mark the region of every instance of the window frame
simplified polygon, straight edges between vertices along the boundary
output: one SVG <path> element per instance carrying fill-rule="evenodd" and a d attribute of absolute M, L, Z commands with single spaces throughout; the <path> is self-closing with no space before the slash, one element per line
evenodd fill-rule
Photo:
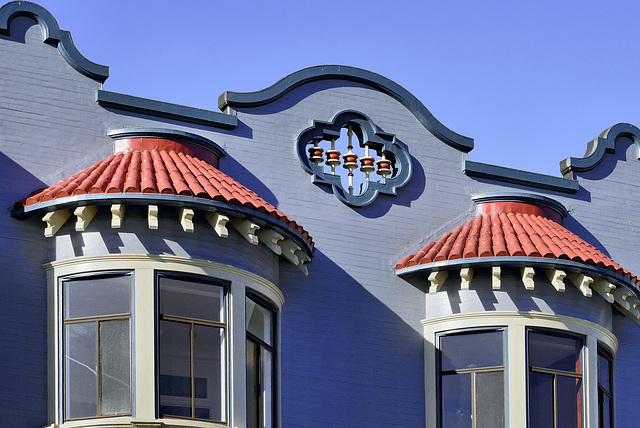
<path fill-rule="evenodd" d="M 251 300 L 256 304 L 269 311 L 272 316 L 272 324 L 271 328 L 272 338 L 272 345 L 268 344 L 247 330 L 246 321 L 247 315 L 245 311 L 245 346 L 251 339 L 257 346 L 258 361 L 260 361 L 260 352 L 263 347 L 272 353 L 271 370 L 271 412 L 272 416 L 271 427 L 277 427 L 279 422 L 277 409 L 278 409 L 279 372 L 278 367 L 279 355 L 278 348 L 279 338 L 277 325 L 279 325 L 279 310 L 269 301 L 261 295 L 252 291 L 248 290 L 245 293 L 245 308 L 247 299 Z M 264 426 L 261 416 L 263 407 L 259 404 L 256 409 L 258 418 L 257 419 L 259 426 Z M 256 376 L 260 379 L 260 371 L 256 371 Z M 247 362 L 245 359 L 245 372 L 246 374 Z M 248 414 L 249 410 L 247 405 L 246 413 Z M 245 348 L 245 356 L 248 355 Z M 245 390 L 245 396 L 249 392 Z M 245 399 L 245 404 L 249 401 Z"/>
<path fill-rule="evenodd" d="M 528 327 L 526 331 L 526 348 L 525 352 L 527 375 L 527 426 L 531 426 L 531 373 L 539 373 L 553 376 L 553 427 L 558 428 L 558 415 L 557 406 L 558 408 L 557 384 L 558 376 L 580 379 L 581 383 L 580 390 L 581 406 L 579 420 L 582 421 L 579 428 L 585 427 L 586 407 L 586 378 L 585 374 L 587 366 L 585 363 L 585 359 L 587 352 L 587 340 L 586 336 L 575 332 L 535 327 Z M 537 367 L 532 366 L 530 362 L 530 348 L 529 341 L 531 333 L 536 333 L 551 336 L 576 339 L 580 341 L 579 361 L 580 369 L 579 373 L 574 373 L 561 370 Z"/>
<path fill-rule="evenodd" d="M 615 384 L 614 369 L 615 359 L 612 351 L 605 345 L 600 342 L 598 342 L 597 356 L 605 358 L 608 362 L 609 387 L 610 391 L 606 391 L 605 387 L 601 387 L 599 379 L 599 357 L 598 360 L 598 374 L 596 375 L 598 378 L 598 398 L 597 396 L 598 404 L 598 427 L 601 428 L 605 427 L 602 410 L 604 405 L 603 401 L 601 399 L 601 394 L 606 394 L 609 399 L 609 427 L 615 427 L 615 398 L 614 394 L 615 390 Z"/>
<path fill-rule="evenodd" d="M 59 396 L 58 410 L 62 422 L 70 422 L 84 420 L 133 416 L 135 411 L 134 388 L 135 373 L 134 356 L 135 345 L 134 341 L 135 295 L 135 271 L 127 269 L 110 270 L 76 273 L 60 276 L 56 280 L 57 308 L 56 319 L 58 324 L 57 333 L 59 340 L 57 351 L 59 358 L 58 372 L 60 373 L 60 380 L 57 387 Z M 66 414 L 66 403 L 67 399 L 66 390 L 67 374 L 65 368 L 65 354 L 66 342 L 65 327 L 70 324 L 85 322 L 95 322 L 98 330 L 96 356 L 96 366 L 100 369 L 99 327 L 101 322 L 115 320 L 129 320 L 129 396 L 131 411 L 130 413 L 99 415 L 101 401 L 100 390 L 101 383 L 99 374 L 96 374 L 96 415 L 76 418 L 69 418 Z M 64 293 L 64 283 L 93 278 L 100 278 L 119 277 L 129 276 L 129 315 L 83 317 L 65 320 Z"/>
<path fill-rule="evenodd" d="M 476 407 L 476 400 L 474 388 L 476 373 L 492 373 L 501 371 L 503 375 L 503 389 L 504 393 L 503 402 L 503 414 L 505 426 L 507 422 L 508 402 L 508 365 L 507 342 L 507 328 L 503 326 L 489 326 L 485 327 L 476 327 L 443 331 L 437 332 L 435 336 L 436 350 L 436 371 L 437 393 L 437 427 L 443 427 L 443 402 L 442 377 L 453 374 L 472 374 L 471 385 L 472 400 L 471 404 L 472 414 L 475 415 Z M 468 335 L 479 333 L 487 333 L 490 332 L 502 332 L 502 360 L 503 364 L 500 366 L 481 367 L 477 369 L 450 370 L 442 371 L 442 350 L 441 339 L 444 337 Z M 472 419 L 472 427 L 475 428 L 475 419 Z"/>
<path fill-rule="evenodd" d="M 214 423 L 228 425 L 230 420 L 231 402 L 230 386 L 231 382 L 230 356 L 230 322 L 231 318 L 230 297 L 231 283 L 220 278 L 203 275 L 165 270 L 154 270 L 154 282 L 155 346 L 155 393 L 156 419 L 181 419 Z M 222 299 L 224 312 L 224 319 L 219 322 L 210 322 L 194 318 L 187 318 L 169 315 L 167 320 L 183 323 L 189 323 L 192 330 L 195 325 L 213 326 L 224 330 L 224 343 L 221 355 L 224 359 L 224 420 L 206 419 L 174 415 L 162 415 L 161 410 L 160 379 L 160 323 L 163 315 L 160 311 L 160 278 L 167 278 L 188 281 L 220 287 L 224 294 Z M 192 382 L 194 378 L 193 354 L 194 344 L 191 340 L 190 344 L 191 362 L 190 374 Z M 195 396 L 190 397 L 192 416 L 195 411 Z M 191 394 L 194 394 L 194 385 L 191 383 Z M 190 338 L 193 340 L 193 330 Z"/>

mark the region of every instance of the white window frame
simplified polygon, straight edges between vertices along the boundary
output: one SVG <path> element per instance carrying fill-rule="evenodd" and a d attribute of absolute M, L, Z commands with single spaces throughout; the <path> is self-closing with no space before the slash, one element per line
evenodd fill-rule
<path fill-rule="evenodd" d="M 175 256 L 160 256 L 121 254 L 107 255 L 78 257 L 46 264 L 48 289 L 48 398 L 49 427 L 63 428 L 101 426 L 107 417 L 110 425 L 114 427 L 149 426 L 150 421 L 162 421 L 173 426 L 204 428 L 231 426 L 246 426 L 246 361 L 245 299 L 246 293 L 253 293 L 272 303 L 276 311 L 275 336 L 280 337 L 280 312 L 285 298 L 275 284 L 255 274 L 231 266 L 204 260 Z M 226 424 L 198 420 L 158 418 L 156 357 L 156 275 L 159 271 L 207 277 L 228 283 L 227 345 L 228 415 Z M 61 386 L 63 381 L 62 360 L 62 305 L 60 292 L 60 279 L 76 275 L 116 272 L 131 271 L 133 280 L 131 325 L 132 331 L 132 416 L 109 416 L 70 421 L 64 421 Z M 280 371 L 280 356 L 279 341 L 276 341 L 275 382 L 276 424 L 280 427 L 280 383 L 277 376 Z"/>
<path fill-rule="evenodd" d="M 617 338 L 604 327 L 588 321 L 572 317 L 534 312 L 519 312 L 496 311 L 469 313 L 445 316 L 432 319 L 423 320 L 425 344 L 425 396 L 426 428 L 438 428 L 438 391 L 437 340 L 439 334 L 451 331 L 482 328 L 504 327 L 506 352 L 505 370 L 506 384 L 505 392 L 506 398 L 506 427 L 528 427 L 527 405 L 529 368 L 527 364 L 527 329 L 537 328 L 581 335 L 584 337 L 583 383 L 584 401 L 584 428 L 598 428 L 598 405 L 597 351 L 599 342 L 611 350 L 614 357 L 618 347 Z"/>

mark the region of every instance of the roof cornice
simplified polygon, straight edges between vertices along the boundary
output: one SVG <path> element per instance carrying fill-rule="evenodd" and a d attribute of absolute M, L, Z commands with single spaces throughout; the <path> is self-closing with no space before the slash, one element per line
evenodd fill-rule
<path fill-rule="evenodd" d="M 109 77 L 109 67 L 104 65 L 97 64 L 84 57 L 78 50 L 75 45 L 69 32 L 64 30 L 61 30 L 56 20 L 50 12 L 38 4 L 24 1 L 13 1 L 0 7 L 0 34 L 5 35 L 10 35 L 10 23 L 15 17 L 24 16 L 35 19 L 42 29 L 43 35 L 43 42 L 57 47 L 58 50 L 62 56 L 75 70 L 92 79 L 102 83 Z"/>
<path fill-rule="evenodd" d="M 333 79 L 346 80 L 364 84 L 379 90 L 395 99 L 408 109 L 420 122 L 423 126 L 448 145 L 464 152 L 470 152 L 474 146 L 473 139 L 456 133 L 445 126 L 435 118 L 427 108 L 412 94 L 400 85 L 385 77 L 367 70 L 353 67 L 338 65 L 321 65 L 303 69 L 288 75 L 269 87 L 258 91 L 245 93 L 228 91 L 219 96 L 218 107 L 223 111 L 228 107 L 241 107 L 245 108 L 261 106 L 272 102 L 283 96 L 290 91 L 302 85 L 315 81 Z"/>

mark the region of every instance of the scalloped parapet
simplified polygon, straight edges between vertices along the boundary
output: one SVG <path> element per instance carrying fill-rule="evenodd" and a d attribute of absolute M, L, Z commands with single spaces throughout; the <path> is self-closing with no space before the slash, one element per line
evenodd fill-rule
<path fill-rule="evenodd" d="M 412 94 L 400 85 L 385 77 L 367 70 L 341 65 L 322 65 L 307 68 L 297 71 L 285 77 L 269 87 L 259 91 L 243 93 L 226 91 L 219 97 L 218 106 L 223 111 L 228 107 L 255 107 L 271 103 L 297 87 L 315 81 L 331 79 L 338 79 L 352 81 L 373 87 L 397 100 L 411 112 L 420 122 L 423 126 L 441 140 L 452 147 L 464 152 L 470 152 L 474 146 L 474 139 L 456 133 L 445 126 L 435 118 L 427 108 Z"/>
<path fill-rule="evenodd" d="M 75 45 L 69 32 L 60 29 L 58 23 L 51 13 L 43 7 L 34 3 L 22 1 L 13 1 L 0 7 L 0 34 L 10 36 L 10 25 L 12 20 L 17 17 L 22 16 L 28 17 L 36 20 L 42 29 L 43 35 L 43 42 L 57 47 L 58 50 L 62 56 L 75 70 L 92 79 L 102 83 L 109 77 L 109 67 L 104 65 L 97 64 L 84 57 L 78 50 Z"/>
<path fill-rule="evenodd" d="M 633 125 L 626 123 L 619 123 L 605 130 L 596 138 L 588 143 L 586 153 L 582 158 L 568 157 L 560 162 L 561 173 L 567 178 L 574 178 L 574 173 L 589 171 L 599 165 L 606 154 L 614 154 L 616 140 L 620 137 L 628 137 L 633 141 L 638 151 L 637 156 L 640 160 L 640 129 Z"/>

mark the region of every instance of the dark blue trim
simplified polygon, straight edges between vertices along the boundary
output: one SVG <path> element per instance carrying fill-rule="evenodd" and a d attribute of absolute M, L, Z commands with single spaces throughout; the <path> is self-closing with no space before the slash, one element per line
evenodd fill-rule
<path fill-rule="evenodd" d="M 365 206 L 371 204 L 380 193 L 396 196 L 397 189 L 408 183 L 412 174 L 412 166 L 411 159 L 407 151 L 397 143 L 394 135 L 377 131 L 376 125 L 365 115 L 359 112 L 349 110 L 338 113 L 331 122 L 315 121 L 313 126 L 303 131 L 296 140 L 296 155 L 303 169 L 313 176 L 313 183 L 331 185 L 334 195 L 344 203 L 353 206 Z M 390 178 L 381 178 L 379 182 L 371 181 L 363 183 L 363 191 L 358 195 L 351 194 L 343 188 L 340 175 L 336 174 L 325 174 L 324 167 L 313 163 L 309 158 L 307 150 L 309 143 L 316 141 L 340 137 L 340 129 L 349 123 L 354 124 L 353 130 L 360 142 L 360 146 L 369 145 L 370 149 L 380 154 L 384 152 L 390 159 L 395 159 L 394 166 L 396 173 Z"/>
<path fill-rule="evenodd" d="M 562 218 L 566 218 L 568 216 L 568 212 L 562 204 L 550 198 L 539 195 L 515 192 L 491 192 L 493 193 L 476 194 L 472 195 L 472 200 L 477 204 L 493 202 L 521 202 L 533 205 L 546 207 L 558 213 Z"/>
<path fill-rule="evenodd" d="M 159 101 L 118 93 L 102 90 L 96 90 L 96 100 L 100 106 L 136 113 L 202 125 L 218 128 L 231 129 L 237 127 L 238 123 L 237 117 L 230 115 L 212 111 Z"/>
<path fill-rule="evenodd" d="M 214 142 L 199 135 L 177 130 L 157 128 L 128 128 L 126 129 L 121 129 L 108 132 L 108 136 L 115 140 L 124 138 L 147 137 L 164 138 L 172 140 L 176 140 L 196 145 L 212 152 L 219 158 L 226 157 L 224 149 Z"/>
<path fill-rule="evenodd" d="M 180 207 L 190 207 L 205 211 L 216 211 L 230 216 L 249 219 L 259 225 L 264 225 L 275 230 L 279 233 L 295 242 L 310 258 L 313 254 L 313 250 L 310 244 L 302 234 L 287 224 L 267 214 L 256 210 L 233 204 L 196 197 L 165 194 L 123 193 L 114 193 L 106 194 L 88 194 L 71 196 L 26 206 L 17 203 L 11 210 L 11 216 L 18 219 L 22 219 L 35 215 L 43 215 L 47 212 L 80 206 L 93 205 L 100 206 L 120 203 L 126 205 L 144 205 L 155 204 L 163 206 Z"/>
<path fill-rule="evenodd" d="M 473 149 L 474 145 L 473 139 L 456 133 L 443 125 L 430 112 L 415 96 L 398 84 L 387 78 L 369 71 L 353 67 L 337 65 L 324 65 L 306 68 L 295 72 L 285 77 L 269 87 L 259 91 L 244 93 L 226 91 L 219 97 L 218 106 L 223 112 L 226 107 L 255 107 L 273 102 L 295 88 L 310 82 L 329 79 L 335 79 L 353 81 L 373 87 L 394 98 L 407 108 L 420 122 L 427 129 L 445 143 L 463 152 L 468 152 Z"/>
<path fill-rule="evenodd" d="M 535 257 L 519 257 L 507 256 L 505 257 L 487 257 L 465 258 L 453 260 L 448 260 L 412 266 L 395 270 L 396 275 L 404 279 L 408 279 L 412 278 L 426 280 L 430 272 L 446 270 L 455 270 L 465 268 L 474 268 L 498 266 L 503 267 L 531 267 L 545 269 L 556 269 L 558 268 L 572 272 L 577 272 L 592 276 L 599 278 L 607 279 L 615 285 L 624 285 L 631 288 L 638 295 L 638 287 L 629 279 L 624 276 L 605 268 L 580 262 L 569 260 L 551 258 Z"/>
<path fill-rule="evenodd" d="M 56 46 L 63 57 L 75 70 L 90 78 L 103 83 L 109 77 L 109 67 L 91 62 L 78 51 L 68 31 L 61 30 L 56 20 L 51 13 L 41 6 L 37 4 L 23 1 L 15 1 L 6 4 L 0 7 L 0 34 L 5 35 L 9 35 L 10 24 L 13 19 L 19 16 L 24 16 L 35 19 L 42 29 L 43 33 L 44 42 Z"/>
<path fill-rule="evenodd" d="M 579 184 L 576 180 L 552 176 L 494 165 L 467 160 L 463 161 L 463 172 L 469 176 L 516 184 L 566 193 L 576 193 L 579 189 Z"/>
<path fill-rule="evenodd" d="M 575 172 L 584 172 L 595 168 L 603 159 L 607 153 L 611 154 L 615 153 L 615 143 L 618 137 L 624 136 L 632 139 L 635 144 L 638 151 L 637 157 L 640 159 L 640 129 L 633 125 L 626 123 L 618 123 L 602 132 L 598 137 L 587 144 L 587 149 L 584 157 L 580 158 L 568 157 L 560 162 L 561 173 L 566 177 L 573 178 Z"/>

